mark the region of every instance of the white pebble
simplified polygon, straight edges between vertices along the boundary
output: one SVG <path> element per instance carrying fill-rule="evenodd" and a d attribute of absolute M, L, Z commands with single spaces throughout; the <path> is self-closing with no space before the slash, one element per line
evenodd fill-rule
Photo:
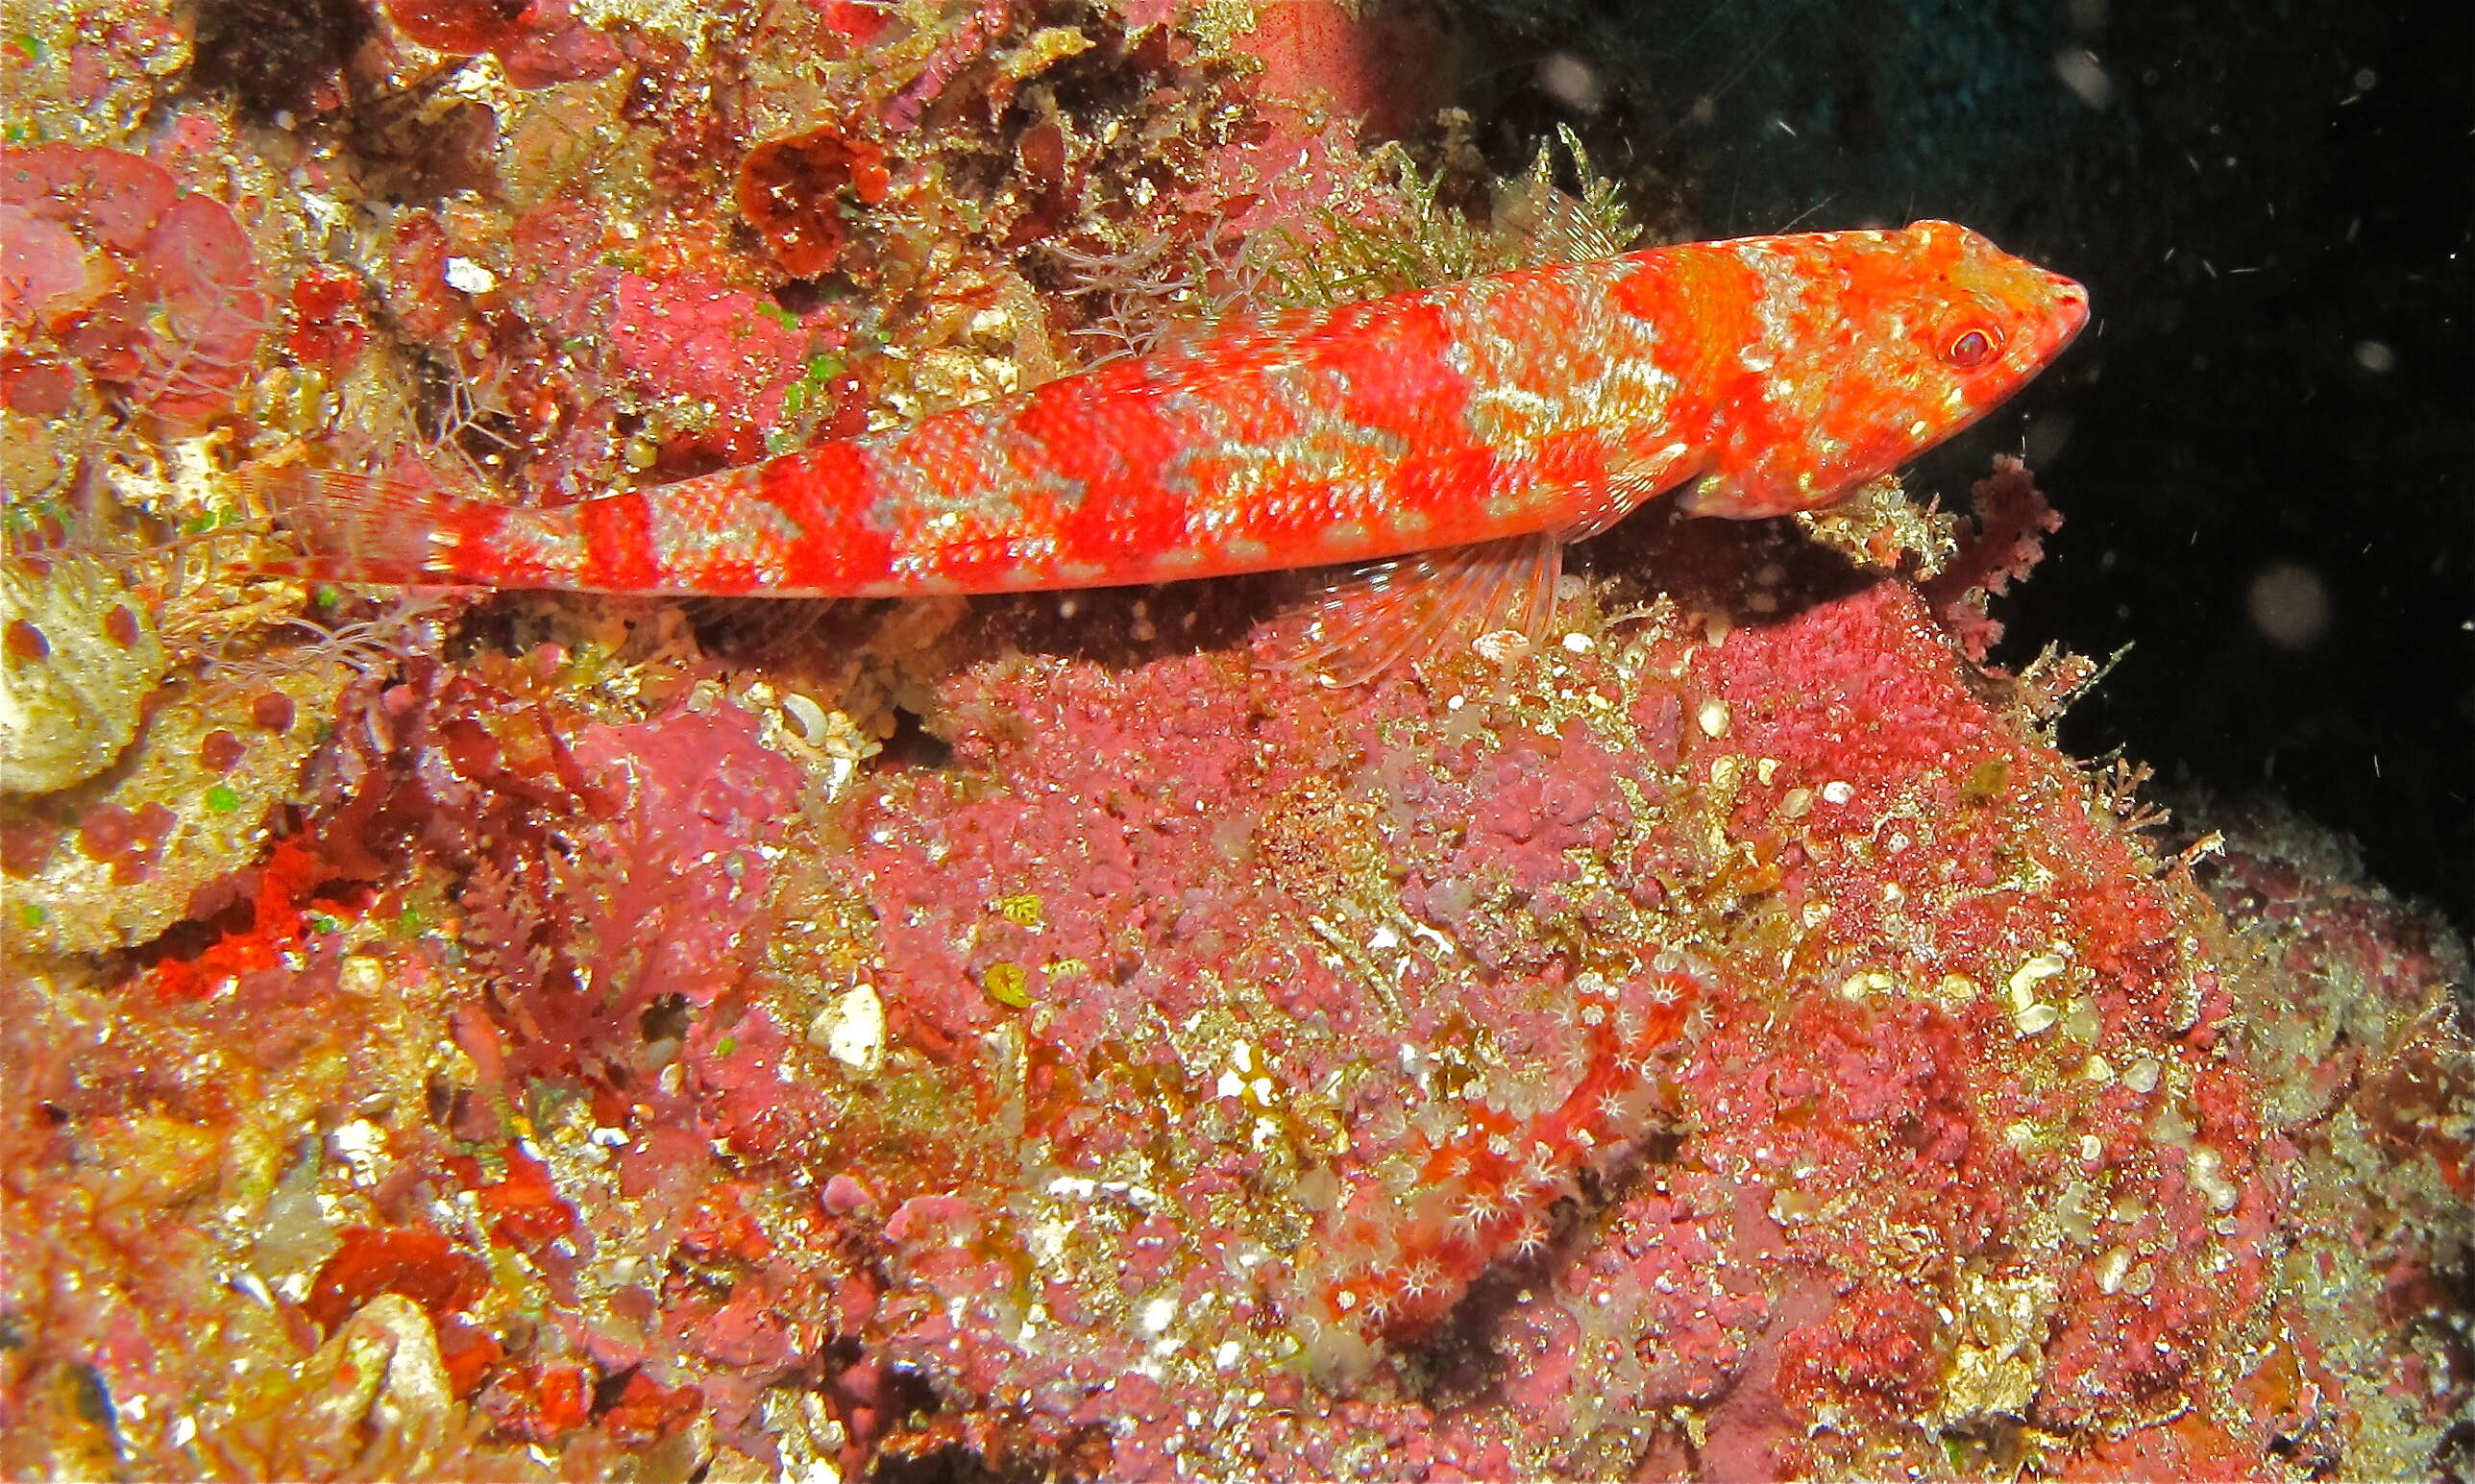
<path fill-rule="evenodd" d="M 2039 985 L 2063 973 L 2068 966 L 2065 960 L 2051 952 L 2028 959 L 2010 978 L 2007 986 L 2015 1005 L 2023 1003 Z"/>
<path fill-rule="evenodd" d="M 1527 636 L 1520 631 L 1508 628 L 1497 630 L 1482 635 L 1473 642 L 1473 647 L 1483 657 L 1495 664 L 1507 666 L 1516 663 L 1531 652 L 1532 645 Z"/>
<path fill-rule="evenodd" d="M 821 1043 L 829 1054 L 856 1073 L 870 1076 L 883 1066 L 886 1043 L 886 1020 L 883 1003 L 871 985 L 862 983 L 844 992 L 815 1017 L 808 1032 L 811 1041 Z"/>
<path fill-rule="evenodd" d="M 781 707 L 796 724 L 806 741 L 813 745 L 821 745 L 827 734 L 827 720 L 823 709 L 813 699 L 792 691 L 782 696 Z"/>
<path fill-rule="evenodd" d="M 449 285 L 462 292 L 474 294 L 487 293 L 495 289 L 497 281 L 495 275 L 484 266 L 468 258 L 456 256 L 447 258 L 444 267 L 444 277 Z"/>
<path fill-rule="evenodd" d="M 2023 1035 L 2034 1035 L 2051 1027 L 2059 1018 L 2059 1011 L 2050 1005 L 2036 1003 L 2019 1010 L 2015 1016 L 2015 1024 Z"/>

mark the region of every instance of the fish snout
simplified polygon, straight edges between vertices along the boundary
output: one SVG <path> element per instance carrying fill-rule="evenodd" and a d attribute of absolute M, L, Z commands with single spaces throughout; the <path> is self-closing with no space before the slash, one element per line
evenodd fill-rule
<path fill-rule="evenodd" d="M 2050 353 L 2057 353 L 2071 344 L 2085 327 L 2090 316 L 2090 300 L 2086 287 L 2073 280 L 2047 271 L 2046 275 L 2051 307 L 2049 316 L 2052 337 Z"/>

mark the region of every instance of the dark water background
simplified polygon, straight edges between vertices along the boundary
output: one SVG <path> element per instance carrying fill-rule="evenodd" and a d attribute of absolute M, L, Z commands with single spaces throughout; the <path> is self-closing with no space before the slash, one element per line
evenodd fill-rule
<path fill-rule="evenodd" d="M 2359 839 L 2374 877 L 2475 927 L 2475 9 L 2461 0 L 1470 0 L 1434 11 L 1489 155 L 1507 169 L 1556 121 L 1576 125 L 1613 171 L 1653 172 L 1682 187 L 1700 231 L 1719 235 L 1953 218 L 2091 285 L 2097 321 L 2060 365 L 2013 405 L 1927 464 L 1916 487 L 1958 498 L 1994 449 L 2024 450 L 2068 523 L 2031 582 L 2001 605 L 2015 663 L 2050 639 L 2099 657 L 2130 644 L 2123 665 L 2064 722 L 2065 744 L 2084 757 L 2120 746 L 2169 781 L 2238 796 L 2266 790 Z"/>

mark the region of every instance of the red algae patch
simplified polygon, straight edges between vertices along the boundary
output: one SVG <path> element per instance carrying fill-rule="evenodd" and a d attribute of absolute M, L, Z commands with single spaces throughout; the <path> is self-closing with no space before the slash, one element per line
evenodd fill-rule
<path fill-rule="evenodd" d="M 107 149 L 47 146 L 0 151 L 0 204 L 29 226 L 23 261 L 0 304 L 41 353 L 121 390 L 137 405 L 183 426 L 200 425 L 226 409 L 250 369 L 270 308 L 253 249 L 226 205 L 202 195 L 182 194 L 168 171 L 142 157 Z"/>
<path fill-rule="evenodd" d="M 734 197 L 741 212 L 765 239 L 777 264 L 794 278 L 810 279 L 832 269 L 840 259 L 845 231 L 842 220 L 846 201 L 859 207 L 882 202 L 891 186 L 882 151 L 864 141 L 853 141 L 826 128 L 794 137 L 770 141 L 749 152 L 738 175 Z"/>

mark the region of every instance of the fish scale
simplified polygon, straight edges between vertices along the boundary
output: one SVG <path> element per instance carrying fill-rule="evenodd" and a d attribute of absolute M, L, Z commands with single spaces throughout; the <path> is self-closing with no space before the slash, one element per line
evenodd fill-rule
<path fill-rule="evenodd" d="M 1507 598 L 1537 623 L 1564 544 L 1600 531 L 1646 499 L 1678 488 L 1692 513 L 1751 519 L 1822 507 L 1970 425 L 2040 372 L 2086 322 L 2085 291 L 1953 224 L 1927 220 L 1903 230 L 1822 232 L 1682 245 L 1498 275 L 1320 311 L 1290 311 L 1171 350 L 744 468 L 551 509 L 517 509 L 364 477 L 296 470 L 268 491 L 310 547 L 297 570 L 331 579 L 685 595 L 839 597 L 997 593 L 1166 581 L 1290 568 L 1358 564 L 1326 596 L 1311 649 L 1349 671 L 1424 652 Z"/>

